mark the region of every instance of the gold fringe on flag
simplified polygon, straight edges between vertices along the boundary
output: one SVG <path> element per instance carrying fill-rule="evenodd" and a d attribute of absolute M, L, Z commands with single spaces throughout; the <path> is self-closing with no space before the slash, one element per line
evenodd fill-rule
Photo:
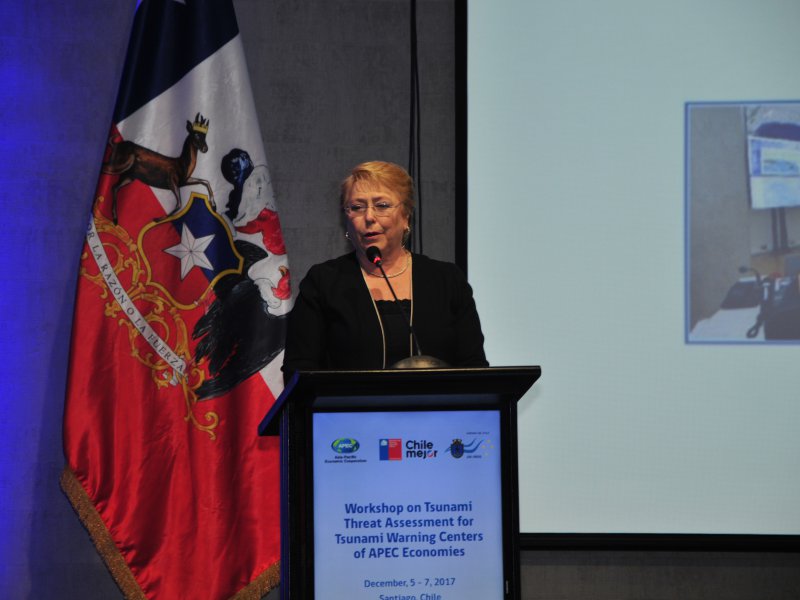
<path fill-rule="evenodd" d="M 69 466 L 65 466 L 60 479 L 61 488 L 67 496 L 82 523 L 87 530 L 97 550 L 126 599 L 131 600 L 147 600 L 145 596 L 119 551 L 94 506 L 74 473 Z"/>
<path fill-rule="evenodd" d="M 102 520 L 83 487 L 69 466 L 65 466 L 60 477 L 60 485 L 90 536 L 97 550 L 124 596 L 128 600 L 148 600 L 115 544 Z M 279 585 L 280 573 L 279 561 L 267 569 L 228 600 L 259 600 Z"/>

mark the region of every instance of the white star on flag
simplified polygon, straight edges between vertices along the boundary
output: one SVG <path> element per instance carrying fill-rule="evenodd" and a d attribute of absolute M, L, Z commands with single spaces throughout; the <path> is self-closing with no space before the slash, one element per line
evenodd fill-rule
<path fill-rule="evenodd" d="M 213 266 L 206 256 L 205 251 L 215 236 L 211 235 L 196 239 L 185 223 L 182 225 L 181 244 L 165 249 L 164 251 L 180 259 L 181 263 L 181 279 L 183 280 L 190 270 L 196 266 L 208 269 L 213 271 Z"/>

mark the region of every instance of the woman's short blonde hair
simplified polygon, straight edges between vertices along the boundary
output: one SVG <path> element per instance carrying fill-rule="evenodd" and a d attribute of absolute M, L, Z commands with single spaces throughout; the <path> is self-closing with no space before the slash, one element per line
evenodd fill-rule
<path fill-rule="evenodd" d="M 353 168 L 347 178 L 342 181 L 340 201 L 343 206 L 356 182 L 365 182 L 369 185 L 388 189 L 397 195 L 401 202 L 402 209 L 405 217 L 410 217 L 414 208 L 414 187 L 412 178 L 404 168 L 394 163 L 379 161 L 368 161 L 360 164 Z"/>

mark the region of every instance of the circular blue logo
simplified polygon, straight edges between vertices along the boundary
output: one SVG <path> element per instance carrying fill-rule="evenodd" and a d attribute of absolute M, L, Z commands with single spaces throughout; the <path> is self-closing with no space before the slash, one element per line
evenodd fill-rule
<path fill-rule="evenodd" d="M 351 454 L 356 452 L 360 448 L 360 444 L 356 439 L 350 438 L 338 438 L 331 444 L 331 448 L 337 453 L 342 454 Z"/>

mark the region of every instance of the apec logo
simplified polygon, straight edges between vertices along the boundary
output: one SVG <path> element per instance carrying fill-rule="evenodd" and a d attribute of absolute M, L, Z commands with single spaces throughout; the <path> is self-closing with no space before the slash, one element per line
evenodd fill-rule
<path fill-rule="evenodd" d="M 337 454 L 352 454 L 358 451 L 360 447 L 359 442 L 353 438 L 338 438 L 332 442 L 331 447 Z"/>

